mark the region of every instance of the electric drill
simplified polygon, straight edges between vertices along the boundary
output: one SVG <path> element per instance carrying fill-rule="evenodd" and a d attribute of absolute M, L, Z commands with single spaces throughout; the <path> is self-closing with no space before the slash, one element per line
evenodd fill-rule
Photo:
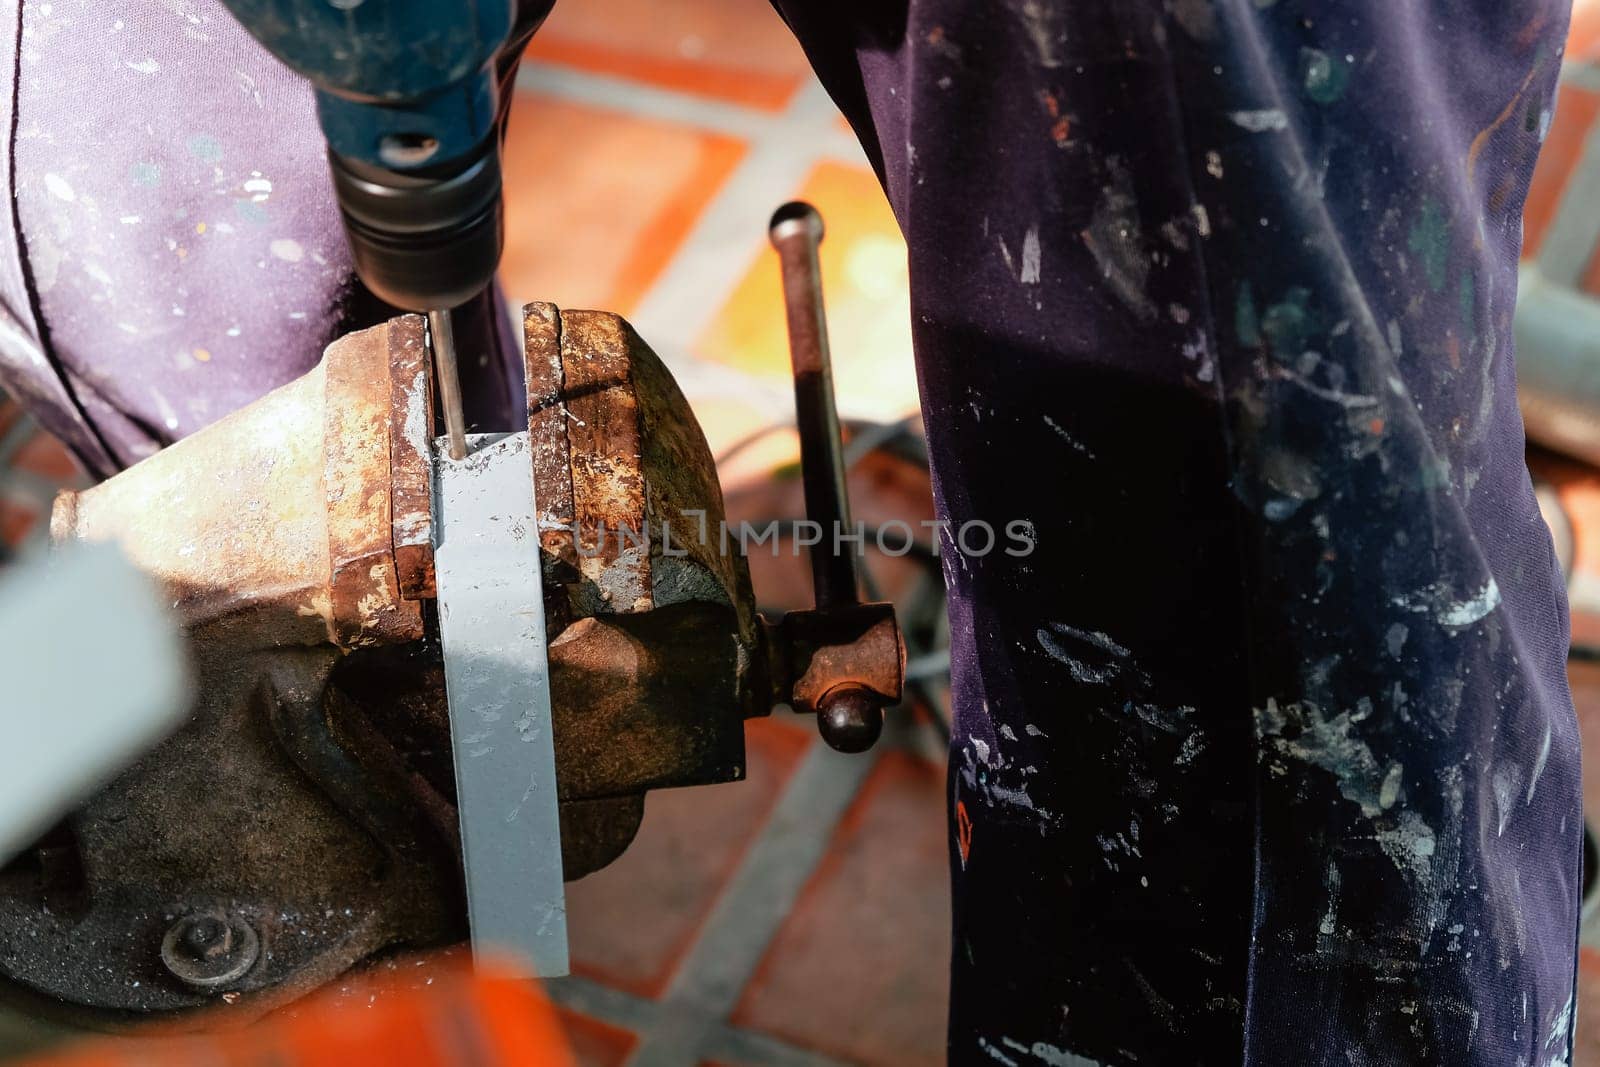
<path fill-rule="evenodd" d="M 449 314 L 491 284 L 503 247 L 500 143 L 508 97 L 500 85 L 554 0 L 223 0 L 232 13 L 258 41 L 313 84 L 337 199 L 359 277 L 373 293 L 398 308 L 429 313 L 430 339 L 451 452 L 460 448 L 464 431 Z"/>

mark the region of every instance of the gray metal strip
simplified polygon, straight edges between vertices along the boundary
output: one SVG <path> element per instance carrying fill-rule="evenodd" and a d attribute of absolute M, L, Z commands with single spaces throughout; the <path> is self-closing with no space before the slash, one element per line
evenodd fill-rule
<path fill-rule="evenodd" d="M 435 444 L 435 557 L 437 596 L 454 755 L 472 942 L 478 959 L 512 956 L 543 976 L 565 975 L 569 967 L 545 624 L 530 450 L 526 433 L 469 435 L 467 457 L 450 461 L 442 439 Z"/>

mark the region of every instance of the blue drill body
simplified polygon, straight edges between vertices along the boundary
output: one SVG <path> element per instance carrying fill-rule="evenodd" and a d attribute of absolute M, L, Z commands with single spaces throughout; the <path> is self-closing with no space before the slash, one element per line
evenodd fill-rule
<path fill-rule="evenodd" d="M 467 157 L 493 132 L 498 106 L 493 64 L 510 37 L 513 23 L 512 0 L 223 0 L 244 27 L 287 65 L 308 79 L 315 88 L 321 124 L 331 150 L 344 158 L 390 169 L 444 168 Z M 385 140 L 430 138 L 438 146 L 430 157 L 409 167 L 384 150 Z"/>
<path fill-rule="evenodd" d="M 378 297 L 407 310 L 444 311 L 467 302 L 492 281 L 503 243 L 499 145 L 499 68 L 509 49 L 520 49 L 536 21 L 512 0 L 223 0 L 249 33 L 314 86 L 336 192 L 359 276 Z M 516 34 L 519 14 L 526 25 Z"/>

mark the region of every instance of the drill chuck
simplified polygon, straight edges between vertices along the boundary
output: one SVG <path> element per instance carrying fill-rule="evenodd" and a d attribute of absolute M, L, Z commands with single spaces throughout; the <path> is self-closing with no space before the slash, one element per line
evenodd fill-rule
<path fill-rule="evenodd" d="M 502 253 L 504 228 L 498 136 L 490 135 L 473 151 L 445 171 L 415 170 L 400 172 L 330 152 L 329 159 L 336 193 L 358 274 L 375 295 L 398 308 L 419 311 L 447 310 L 467 302 L 491 283 Z"/>

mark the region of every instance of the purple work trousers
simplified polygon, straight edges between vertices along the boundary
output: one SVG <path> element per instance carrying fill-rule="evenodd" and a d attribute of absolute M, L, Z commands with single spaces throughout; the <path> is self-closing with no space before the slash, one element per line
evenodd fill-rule
<path fill-rule="evenodd" d="M 1568 14 L 1563 0 L 776 0 L 879 170 L 909 247 L 916 352 L 938 507 L 953 533 L 971 522 L 1028 530 L 1034 553 L 968 552 L 947 541 L 955 717 L 949 785 L 955 912 L 950 1059 L 998 1064 L 1550 1065 L 1569 1057 L 1580 875 L 1579 747 L 1564 669 L 1567 627 L 1562 585 L 1525 469 L 1511 342 L 1522 203 L 1550 114 Z M 237 28 L 214 0 L 25 0 L 7 10 L 10 226 L 0 244 L 0 381 L 100 474 L 109 474 L 306 371 L 329 339 L 386 313 L 352 281 L 308 89 Z M 467 369 L 476 413 L 491 420 L 517 395 L 506 350 L 483 344 Z"/>

